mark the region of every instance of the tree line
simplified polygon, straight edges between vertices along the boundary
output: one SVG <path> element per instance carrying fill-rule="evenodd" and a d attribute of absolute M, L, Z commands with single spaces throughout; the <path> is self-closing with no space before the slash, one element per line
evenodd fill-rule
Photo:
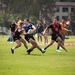
<path fill-rule="evenodd" d="M 41 20 L 42 16 L 43 18 L 45 14 L 50 13 L 52 15 L 54 12 L 53 8 L 55 7 L 55 0 L 0 0 L 0 4 L 1 8 L 0 6 L 1 11 L 0 9 L 1 13 L 0 11 L 1 16 L 0 16 L 2 21 L 5 23 L 4 26 L 6 23 L 7 21 L 11 21 L 11 20 L 16 18 L 18 16 L 22 18 L 23 20 L 26 16 L 28 18 L 32 17 L 38 19 L 40 18 Z"/>

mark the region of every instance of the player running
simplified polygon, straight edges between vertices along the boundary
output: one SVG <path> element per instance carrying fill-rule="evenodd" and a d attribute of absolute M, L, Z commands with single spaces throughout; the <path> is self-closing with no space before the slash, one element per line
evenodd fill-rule
<path fill-rule="evenodd" d="M 33 32 L 34 33 L 36 29 L 34 25 L 28 22 L 30 21 L 26 18 L 24 20 L 24 24 L 23 29 L 24 27 L 25 31 L 24 35 L 25 33 L 24 37 L 28 42 L 29 43 L 33 44 L 32 45 L 32 47 L 27 51 L 29 55 L 32 50 L 33 52 L 33 49 L 37 48 L 43 53 L 45 52 L 43 51 L 42 50 L 39 46 L 35 40 L 33 36 Z"/>
<path fill-rule="evenodd" d="M 66 48 L 65 49 L 64 44 L 59 34 L 59 30 L 62 28 L 60 24 L 58 23 L 57 19 L 54 19 L 52 24 L 45 28 L 47 29 L 44 30 L 44 34 L 46 30 L 50 28 L 52 31 L 51 37 L 52 35 L 51 42 L 43 49 L 42 50 L 46 51 L 46 49 L 50 46 L 56 41 L 57 41 L 58 45 L 59 46 L 60 46 L 67 52 L 68 52 Z M 63 28 L 64 29 L 67 31 L 69 31 L 67 29 Z"/>
<path fill-rule="evenodd" d="M 19 26 L 18 24 L 18 26 L 15 30 L 13 35 L 13 39 L 17 45 L 11 48 L 11 53 L 14 54 L 14 50 L 19 47 L 21 46 L 21 41 L 23 43 L 25 48 L 28 49 L 28 47 L 25 40 L 19 35 L 23 34 L 21 33 L 25 31 L 22 29 L 23 22 L 21 22 Z"/>

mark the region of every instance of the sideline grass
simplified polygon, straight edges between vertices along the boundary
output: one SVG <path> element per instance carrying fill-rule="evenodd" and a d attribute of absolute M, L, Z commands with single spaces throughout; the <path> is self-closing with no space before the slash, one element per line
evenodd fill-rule
<path fill-rule="evenodd" d="M 69 52 L 67 53 L 63 50 L 62 49 L 62 53 L 56 53 L 55 49 L 57 48 L 54 46 L 50 46 L 52 47 L 48 48 L 45 54 L 42 54 L 39 50 L 35 49 L 31 54 L 32 55 L 27 55 L 27 52 L 26 54 L 25 49 L 23 45 L 19 48 L 15 50 L 15 54 L 13 55 L 11 54 L 10 49 L 10 48 L 14 46 L 14 43 L 10 44 L 11 43 L 7 42 L 8 36 L 4 36 L 3 39 L 1 35 L 0 38 L 0 75 L 75 75 L 75 47 L 73 46 L 66 46 L 66 48 L 67 48 Z M 67 42 L 73 42 L 71 41 L 75 42 L 75 37 L 73 36 L 71 37 L 69 37 L 71 38 L 65 41 Z M 45 46 L 41 46 L 42 49 Z M 30 44 L 27 45 L 30 47 Z"/>

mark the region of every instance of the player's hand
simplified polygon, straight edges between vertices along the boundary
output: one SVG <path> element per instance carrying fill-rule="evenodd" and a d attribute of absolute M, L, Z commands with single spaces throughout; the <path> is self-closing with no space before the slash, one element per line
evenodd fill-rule
<path fill-rule="evenodd" d="M 72 32 L 72 30 L 67 30 L 70 32 Z"/>
<path fill-rule="evenodd" d="M 45 31 L 42 32 L 44 36 L 45 32 Z"/>
<path fill-rule="evenodd" d="M 19 29 L 18 28 L 18 32 L 21 32 L 23 30 Z"/>

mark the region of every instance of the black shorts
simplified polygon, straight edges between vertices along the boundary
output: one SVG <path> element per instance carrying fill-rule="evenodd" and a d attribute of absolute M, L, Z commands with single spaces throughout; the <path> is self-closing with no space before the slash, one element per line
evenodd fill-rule
<path fill-rule="evenodd" d="M 58 35 L 63 41 L 63 38 L 61 34 L 59 32 Z"/>
<path fill-rule="evenodd" d="M 16 40 L 20 40 L 21 36 L 13 36 L 13 40 L 16 41 Z"/>
<path fill-rule="evenodd" d="M 58 41 L 56 39 L 59 37 L 57 33 L 56 35 L 55 33 L 51 35 L 53 37 L 51 39 L 55 41 Z"/>
<path fill-rule="evenodd" d="M 24 39 L 25 37 L 26 41 L 30 42 L 29 41 L 29 39 L 31 39 L 35 40 L 33 36 L 33 35 L 28 34 L 30 35 L 25 35 Z"/>
<path fill-rule="evenodd" d="M 61 34 L 59 33 L 58 32 L 58 37 L 60 37 L 63 41 L 63 38 Z M 56 42 L 58 42 L 57 39 Z"/>

